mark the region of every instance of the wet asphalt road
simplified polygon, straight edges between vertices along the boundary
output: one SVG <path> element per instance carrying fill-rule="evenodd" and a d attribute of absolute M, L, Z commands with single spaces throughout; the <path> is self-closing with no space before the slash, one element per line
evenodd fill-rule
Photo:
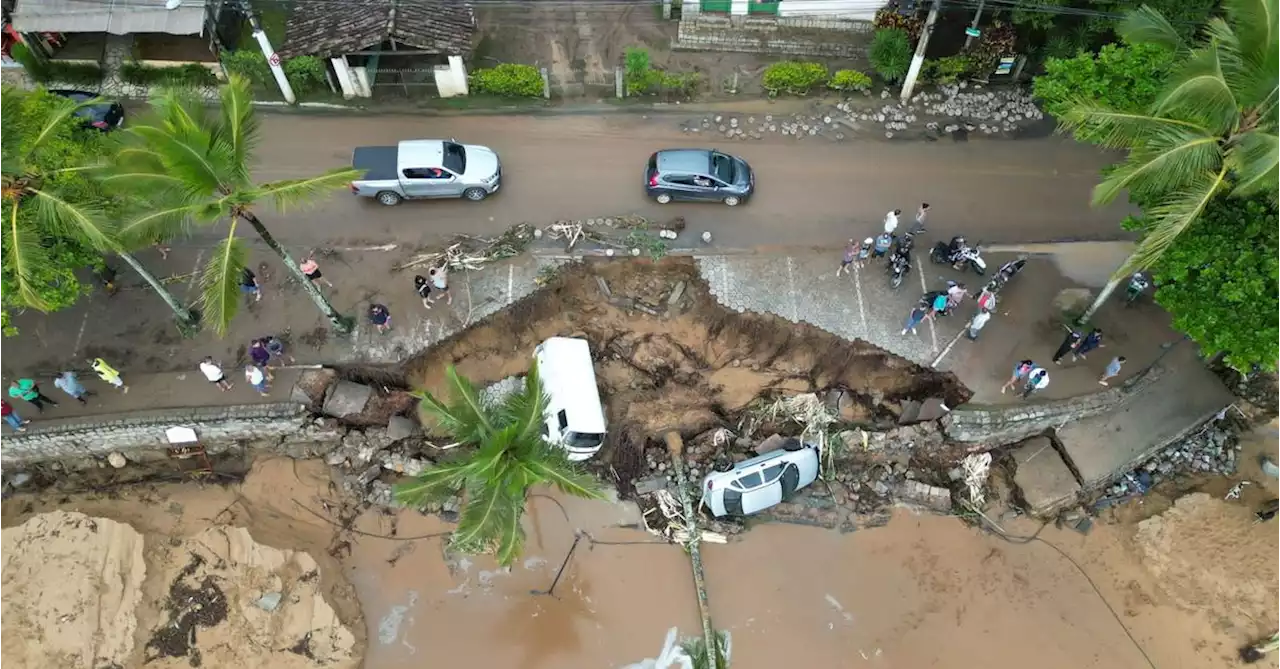
<path fill-rule="evenodd" d="M 307 211 L 264 212 L 275 235 L 291 245 L 326 246 L 424 243 L 459 232 L 493 234 L 521 221 L 544 224 L 558 220 L 635 213 L 659 220 L 682 215 L 694 231 L 710 230 L 719 248 L 841 245 L 846 238 L 874 233 L 889 208 L 903 208 L 905 220 L 923 200 L 933 205 L 929 226 L 935 238 L 961 233 L 973 240 L 1002 243 L 1118 238 L 1125 207 L 1090 208 L 1089 194 L 1099 172 L 1114 157 L 1063 138 L 922 142 L 796 140 L 773 136 L 757 141 L 711 141 L 712 137 L 682 134 L 678 126 L 689 114 L 637 114 L 510 116 L 338 116 L 264 112 L 261 116 L 262 144 L 256 172 L 260 179 L 293 178 L 349 164 L 352 148 L 414 138 L 447 138 L 494 147 L 505 165 L 502 191 L 480 204 L 459 200 L 415 201 L 388 208 L 341 190 Z M 758 193 L 747 205 L 733 208 L 718 204 L 657 205 L 643 194 L 641 170 L 649 154 L 661 148 L 710 145 L 746 158 L 757 171 Z"/>

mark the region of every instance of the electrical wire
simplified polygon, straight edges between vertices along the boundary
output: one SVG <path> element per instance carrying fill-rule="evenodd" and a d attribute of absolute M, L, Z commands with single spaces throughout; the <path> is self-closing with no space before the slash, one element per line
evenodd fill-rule
<path fill-rule="evenodd" d="M 373 533 L 346 526 L 321 513 L 311 509 L 294 498 L 290 500 L 299 507 L 326 522 L 344 531 L 367 537 L 403 541 L 413 541 L 439 537 L 452 534 L 452 530 L 438 532 L 420 535 L 406 536 Z"/>

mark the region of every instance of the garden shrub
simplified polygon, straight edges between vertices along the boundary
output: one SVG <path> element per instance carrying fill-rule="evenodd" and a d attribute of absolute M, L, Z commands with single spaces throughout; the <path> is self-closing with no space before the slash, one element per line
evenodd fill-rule
<path fill-rule="evenodd" d="M 970 73 L 971 61 L 966 55 L 957 55 L 924 61 L 922 77 L 925 82 L 941 85 L 952 84 Z"/>
<path fill-rule="evenodd" d="M 630 47 L 625 51 L 624 64 L 624 88 L 628 96 L 635 96 L 660 93 L 666 96 L 693 97 L 702 78 L 696 73 L 679 73 L 662 70 L 652 67 L 648 51 L 638 47 Z"/>
<path fill-rule="evenodd" d="M 305 55 L 288 59 L 283 62 L 282 67 L 289 82 L 297 95 L 304 95 L 327 87 L 324 62 L 318 57 Z"/>
<path fill-rule="evenodd" d="M 780 94 L 805 95 L 815 87 L 828 81 L 828 72 L 827 67 L 819 63 L 803 61 L 783 61 L 769 65 L 765 70 L 762 79 L 762 86 L 772 97 Z"/>
<path fill-rule="evenodd" d="M 223 51 L 221 60 L 223 67 L 228 74 L 240 76 L 248 81 L 252 86 L 263 87 L 273 85 L 273 76 L 265 56 L 258 50 L 250 49 L 233 51 Z"/>
<path fill-rule="evenodd" d="M 897 29 L 906 32 L 910 41 L 914 42 L 919 39 L 923 26 L 924 21 L 918 14 L 904 15 L 898 12 L 896 8 L 891 5 L 877 11 L 873 20 L 874 29 Z"/>
<path fill-rule="evenodd" d="M 480 69 L 473 72 L 471 78 L 471 88 L 475 92 L 504 97 L 541 97 L 544 91 L 544 82 L 538 69 L 530 65 L 518 64 L 500 64 L 495 67 Z"/>
<path fill-rule="evenodd" d="M 1000 58 L 1015 55 L 1016 51 L 1017 32 L 1014 26 L 995 20 L 983 33 L 968 53 L 971 66 L 970 72 L 975 77 L 985 80 L 993 73 Z"/>
<path fill-rule="evenodd" d="M 869 89 L 872 84 L 871 78 L 867 75 L 859 71 L 850 69 L 843 69 L 835 72 L 827 84 L 830 89 L 841 91 L 861 91 Z"/>
<path fill-rule="evenodd" d="M 71 63 L 40 59 L 31 52 L 25 44 L 15 43 L 11 51 L 13 58 L 21 64 L 33 80 L 43 83 L 61 83 L 91 86 L 101 83 L 104 73 L 97 63 Z"/>
<path fill-rule="evenodd" d="M 873 35 L 872 41 L 868 50 L 868 58 L 875 72 L 884 79 L 891 82 L 900 80 L 905 76 L 910 66 L 912 51 L 907 32 L 900 29 L 885 28 L 876 30 Z"/>
<path fill-rule="evenodd" d="M 193 63 L 176 66 L 161 67 L 151 66 L 136 62 L 126 62 L 121 65 L 120 76 L 127 83 L 145 86 L 162 86 L 191 87 L 214 86 L 218 83 L 217 75 L 207 67 Z"/>

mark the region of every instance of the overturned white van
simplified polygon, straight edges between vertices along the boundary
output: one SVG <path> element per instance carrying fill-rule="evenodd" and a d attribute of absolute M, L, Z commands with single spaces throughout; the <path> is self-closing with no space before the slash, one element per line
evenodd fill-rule
<path fill-rule="evenodd" d="M 588 459 L 600 450 L 606 436 L 606 420 L 598 389 L 588 342 L 581 338 L 551 337 L 535 348 L 535 358 L 542 383 L 548 398 L 548 406 L 544 417 L 543 434 L 548 441 L 566 448 L 570 461 L 582 461 Z"/>

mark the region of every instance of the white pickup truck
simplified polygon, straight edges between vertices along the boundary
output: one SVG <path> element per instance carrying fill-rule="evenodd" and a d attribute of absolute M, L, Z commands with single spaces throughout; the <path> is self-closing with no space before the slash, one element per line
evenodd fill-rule
<path fill-rule="evenodd" d="M 363 177 L 350 183 L 350 189 L 354 195 L 373 198 L 383 205 L 393 206 L 405 199 L 464 198 L 473 201 L 481 201 L 499 189 L 501 178 L 501 166 L 497 154 L 487 147 L 461 144 L 451 140 L 405 140 L 394 146 L 358 147 L 353 152 L 352 167 L 364 172 Z"/>

